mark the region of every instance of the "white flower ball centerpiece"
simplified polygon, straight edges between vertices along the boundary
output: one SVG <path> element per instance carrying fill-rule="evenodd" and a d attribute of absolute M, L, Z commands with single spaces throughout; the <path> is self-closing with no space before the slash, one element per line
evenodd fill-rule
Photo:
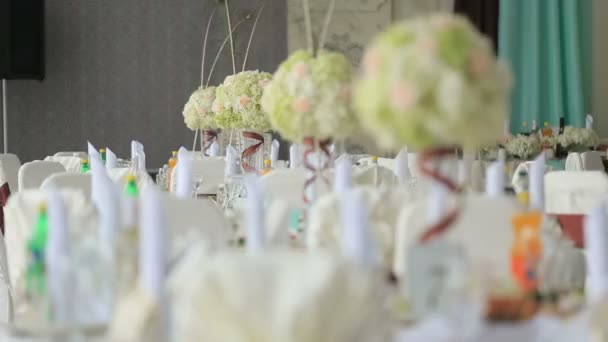
<path fill-rule="evenodd" d="M 263 107 L 269 114 L 273 128 L 286 138 L 306 146 L 304 157 L 305 167 L 314 175 L 309 178 L 308 185 L 317 178 L 316 174 L 328 168 L 331 158 L 329 151 L 329 145 L 333 139 L 342 139 L 351 135 L 357 127 L 357 120 L 351 108 L 351 90 L 352 68 L 350 63 L 342 54 L 322 51 L 316 56 L 309 52 L 301 50 L 291 54 L 287 60 L 281 64 L 265 91 L 262 100 Z M 312 154 L 317 148 L 324 154 L 322 166 L 311 160 Z M 314 194 L 307 194 L 305 197 L 308 203 L 313 200 Z"/>
<path fill-rule="evenodd" d="M 505 145 L 505 149 L 509 156 L 517 159 L 528 160 L 535 157 L 542 152 L 543 145 L 543 141 L 537 134 L 533 134 L 528 136 L 524 135 L 518 135 L 509 140 Z M 548 137 L 544 137 L 544 139 L 549 143 Z"/>
<path fill-rule="evenodd" d="M 182 113 L 184 118 L 184 122 L 189 129 L 195 132 L 195 140 L 193 146 L 193 151 L 196 146 L 196 139 L 198 131 L 201 130 L 201 150 L 206 151 L 214 141 L 217 141 L 217 126 L 214 117 L 214 113 L 212 109 L 212 105 L 215 99 L 216 87 L 204 87 L 202 86 L 193 92 L 188 101 L 185 105 Z"/>
<path fill-rule="evenodd" d="M 567 150 L 571 152 L 581 152 L 588 151 L 592 148 L 598 146 L 600 142 L 600 138 L 594 130 L 587 128 L 579 128 L 570 126 L 566 126 L 562 134 L 557 136 L 557 142 L 563 147 Z"/>
<path fill-rule="evenodd" d="M 256 71 L 244 71 L 234 75 L 228 76 L 221 85 L 217 87 L 216 94 L 212 107 L 218 127 L 225 129 L 241 130 L 241 137 L 243 138 L 241 162 L 245 172 L 256 172 L 262 169 L 264 155 L 262 150 L 265 141 L 264 133 L 269 131 L 271 127 L 269 116 L 262 108 L 260 102 L 264 89 L 272 78 L 272 74 Z"/>
<path fill-rule="evenodd" d="M 452 155 L 455 147 L 473 150 L 495 142 L 503 133 L 505 119 L 507 115 L 511 78 L 507 68 L 497 60 L 490 41 L 484 37 L 463 17 L 447 14 L 437 14 L 418 18 L 394 25 L 374 39 L 364 55 L 362 77 L 355 83 L 353 100 L 361 123 L 384 147 L 398 149 L 405 145 L 420 151 L 420 165 L 422 174 L 437 184 L 455 192 L 460 189 L 454 181 L 437 171 L 437 161 L 448 155 Z M 433 225 L 420 240 L 426 241 L 443 232 L 458 215 L 457 208 Z"/>

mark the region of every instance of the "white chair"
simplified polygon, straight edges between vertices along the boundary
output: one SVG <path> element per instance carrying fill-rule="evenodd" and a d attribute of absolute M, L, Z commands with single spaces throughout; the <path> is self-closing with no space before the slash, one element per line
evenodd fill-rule
<path fill-rule="evenodd" d="M 580 154 L 575 152 L 573 152 L 568 154 L 565 165 L 565 171 L 583 171 L 584 169 L 583 161 Z"/>
<path fill-rule="evenodd" d="M 306 176 L 307 170 L 302 168 L 297 168 L 293 169 L 282 169 L 274 170 L 261 178 L 262 183 L 267 196 L 270 200 L 278 200 L 286 202 L 293 209 L 304 208 L 304 186 L 306 182 Z M 322 179 L 317 182 L 318 186 L 316 190 L 316 196 L 319 198 L 331 190 L 329 187 Z"/>
<path fill-rule="evenodd" d="M 46 161 L 52 161 L 61 163 L 65 168 L 67 172 L 70 172 L 77 173 L 81 171 L 81 158 L 74 156 L 48 156 L 43 160 Z"/>
<path fill-rule="evenodd" d="M 79 151 L 62 151 L 55 153 L 54 156 L 59 157 L 76 157 L 80 159 L 88 159 L 88 154 L 87 152 Z"/>
<path fill-rule="evenodd" d="M 58 189 L 72 189 L 80 191 L 84 194 L 86 198 L 91 198 L 91 181 L 92 177 L 90 173 L 84 174 L 66 172 L 64 173 L 57 173 L 50 176 L 44 180 L 40 188 L 45 190 L 52 186 L 56 187 Z"/>
<path fill-rule="evenodd" d="M 171 228 L 172 251 L 171 252 L 172 259 L 176 258 L 184 252 L 190 244 L 201 238 L 210 244 L 216 247 L 221 247 L 225 246 L 231 236 L 229 228 L 223 213 L 219 207 L 206 199 L 180 199 L 173 196 L 165 195 L 164 200 L 167 220 L 170 224 Z"/>
<path fill-rule="evenodd" d="M 18 176 L 19 170 L 21 166 L 21 162 L 16 154 L 0 154 L 0 166 L 3 170 L 7 181 L 8 181 L 11 193 L 14 193 L 18 191 Z"/>
<path fill-rule="evenodd" d="M 605 171 L 604 166 L 602 160 L 602 153 L 597 151 L 589 151 L 581 154 L 582 163 L 584 171 Z"/>
<path fill-rule="evenodd" d="M 545 192 L 546 212 L 553 214 L 587 214 L 591 209 L 595 208 L 608 193 L 608 176 L 602 171 L 561 171 L 549 173 L 545 175 Z"/>
<path fill-rule="evenodd" d="M 26 189 L 37 189 L 47 177 L 53 174 L 58 173 L 66 172 L 65 166 L 58 162 L 46 161 L 34 161 L 23 164 L 20 168 L 18 174 L 18 187 L 20 192 Z"/>
<path fill-rule="evenodd" d="M 128 175 L 133 173 L 132 169 L 128 168 L 116 168 L 107 170 L 110 178 L 122 189 L 126 186 L 126 181 Z M 136 178 L 137 184 L 138 189 L 141 190 L 150 185 L 154 184 L 154 180 L 146 173 L 139 172 L 135 174 Z"/>

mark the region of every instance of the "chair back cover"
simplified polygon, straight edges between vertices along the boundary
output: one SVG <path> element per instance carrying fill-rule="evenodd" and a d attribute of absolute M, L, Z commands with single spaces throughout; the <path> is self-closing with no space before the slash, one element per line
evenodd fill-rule
<path fill-rule="evenodd" d="M 586 214 L 600 203 L 602 199 L 608 194 L 608 176 L 602 171 L 562 171 L 558 172 L 552 172 L 545 175 L 545 190 L 546 212 L 552 214 Z"/>
<path fill-rule="evenodd" d="M 575 152 L 573 152 L 568 154 L 566 161 L 565 168 L 566 171 L 580 171 L 584 170 L 583 160 L 582 159 L 580 154 Z"/>
<path fill-rule="evenodd" d="M 16 154 L 0 154 L 0 165 L 2 168 L 7 181 L 8 181 L 11 193 L 14 193 L 18 191 L 18 176 L 19 170 L 21 166 L 21 162 Z"/>
<path fill-rule="evenodd" d="M 48 156 L 43 160 L 48 161 L 53 161 L 61 163 L 61 164 L 65 167 L 66 171 L 76 173 L 80 172 L 81 168 L 81 160 L 87 158 L 82 158 L 74 156 Z"/>
<path fill-rule="evenodd" d="M 58 189 L 71 189 L 79 191 L 83 193 L 86 198 L 90 198 L 92 189 L 92 176 L 90 173 L 84 174 L 66 172 L 64 173 L 57 173 L 50 176 L 41 184 L 41 189 L 45 190 L 53 186 Z"/>
<path fill-rule="evenodd" d="M 56 153 L 55 152 L 54 156 L 59 157 L 75 157 L 81 159 L 88 159 L 88 155 L 87 152 L 81 151 L 60 151 Z"/>
<path fill-rule="evenodd" d="M 61 163 L 52 161 L 34 161 L 23 164 L 19 170 L 18 177 L 18 183 L 19 191 L 22 191 L 26 189 L 38 189 L 46 178 L 53 174 L 58 173 L 66 172 L 65 168 Z"/>
<path fill-rule="evenodd" d="M 602 160 L 602 153 L 598 151 L 589 151 L 581 154 L 582 163 L 584 171 L 604 171 L 604 166 Z"/>

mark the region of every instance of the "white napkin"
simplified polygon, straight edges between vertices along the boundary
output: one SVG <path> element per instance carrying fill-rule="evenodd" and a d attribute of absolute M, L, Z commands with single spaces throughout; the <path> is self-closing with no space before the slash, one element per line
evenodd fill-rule
<path fill-rule="evenodd" d="M 373 267 L 379 264 L 380 258 L 369 229 L 369 220 L 368 209 L 364 200 L 364 196 L 361 190 L 355 189 L 341 194 L 340 199 L 340 217 L 342 233 L 341 236 L 342 244 L 342 250 L 345 256 L 356 263 L 366 267 Z"/>
<path fill-rule="evenodd" d="M 93 191 L 92 195 L 93 201 L 97 208 L 99 216 L 99 235 L 101 240 L 109 246 L 113 250 L 114 239 L 117 231 L 120 226 L 120 193 L 116 185 L 109 176 L 101 161 L 93 159 L 91 164 L 92 168 L 92 179 Z"/>
<path fill-rule="evenodd" d="M 266 242 L 265 225 L 264 194 L 263 186 L 258 176 L 254 174 L 248 174 L 244 176 L 247 190 L 246 207 L 246 221 L 247 243 L 247 248 L 249 253 L 259 253 L 263 251 Z"/>
<path fill-rule="evenodd" d="M 238 153 L 236 149 L 231 145 L 229 145 L 226 150 L 226 172 L 225 172 L 227 177 L 236 175 L 237 173 L 237 158 Z"/>
<path fill-rule="evenodd" d="M 116 155 L 110 148 L 106 147 L 106 168 L 108 169 L 112 169 L 117 167 L 117 159 Z"/>
<path fill-rule="evenodd" d="M 95 157 L 100 159 L 101 161 L 101 156 L 97 149 L 96 149 L 94 145 L 93 145 L 89 142 L 87 142 L 88 151 L 88 155 L 89 161 L 89 163 L 91 159 L 95 158 Z"/>
<path fill-rule="evenodd" d="M 486 194 L 493 197 L 500 196 L 504 195 L 505 179 L 505 166 L 504 162 L 500 161 L 496 161 L 489 166 L 486 171 Z"/>
<path fill-rule="evenodd" d="M 208 149 L 208 155 L 212 157 L 216 157 L 220 156 L 220 147 L 218 142 L 216 141 L 218 140 L 214 140 L 210 147 Z"/>
<path fill-rule="evenodd" d="M 395 168 L 395 172 L 398 178 L 401 185 L 406 184 L 409 180 L 411 178 L 411 174 L 409 169 L 408 154 L 407 149 L 403 149 L 397 154 L 395 162 L 396 163 Z"/>
<path fill-rule="evenodd" d="M 590 301 L 594 302 L 603 298 L 608 292 L 608 229 L 608 219 L 604 202 L 591 211 L 585 219 L 584 234 L 588 275 L 586 284 L 586 288 Z"/>
<path fill-rule="evenodd" d="M 45 251 L 45 256 L 46 276 L 48 285 L 53 321 L 59 324 L 70 324 L 77 318 L 74 314 L 74 308 L 70 289 L 74 281 L 74 275 L 70 266 L 70 257 L 69 232 L 66 208 L 62 197 L 55 188 L 51 188 L 48 192 L 47 212 L 48 216 L 48 240 Z"/>
<path fill-rule="evenodd" d="M 352 166 L 350 160 L 345 158 L 337 162 L 335 168 L 334 191 L 337 193 L 341 193 L 346 191 L 352 187 Z"/>
<path fill-rule="evenodd" d="M 192 154 L 187 151 L 184 147 L 180 147 L 178 154 L 178 162 L 176 166 L 177 169 L 175 173 L 176 177 L 176 196 L 180 198 L 191 198 L 193 193 L 193 181 L 192 158 Z"/>
<path fill-rule="evenodd" d="M 146 164 L 144 148 L 143 144 L 137 141 L 133 140 L 131 144 L 131 159 L 133 164 L 133 168 L 137 171 L 146 172 Z"/>
<path fill-rule="evenodd" d="M 296 168 L 300 166 L 300 161 L 299 146 L 295 143 L 291 145 L 290 150 L 290 168 Z"/>
<path fill-rule="evenodd" d="M 539 210 L 544 211 L 544 183 L 545 167 L 546 161 L 544 153 L 541 153 L 532 163 L 530 168 L 529 181 L 530 202 L 531 208 Z"/>
<path fill-rule="evenodd" d="M 273 166 L 279 160 L 279 156 L 280 144 L 278 140 L 274 139 L 271 144 L 270 159 Z"/>
<path fill-rule="evenodd" d="M 586 129 L 593 129 L 594 118 L 593 118 L 591 114 L 587 114 L 586 117 Z"/>

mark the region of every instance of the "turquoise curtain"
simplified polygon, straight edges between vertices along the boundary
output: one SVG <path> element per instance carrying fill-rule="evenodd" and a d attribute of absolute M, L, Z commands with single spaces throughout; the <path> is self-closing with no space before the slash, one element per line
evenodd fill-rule
<path fill-rule="evenodd" d="M 585 118 L 590 106 L 591 91 L 592 17 L 593 0 L 502 0 L 500 4 L 499 21 L 499 55 L 511 65 L 515 80 L 511 104 L 511 129 L 513 133 L 529 130 L 532 120 L 536 120 L 540 128 L 546 121 L 552 126 L 558 126 L 560 116 L 565 117 L 566 124 L 584 128 Z M 527 128 L 522 127 L 524 122 L 528 124 Z"/>

